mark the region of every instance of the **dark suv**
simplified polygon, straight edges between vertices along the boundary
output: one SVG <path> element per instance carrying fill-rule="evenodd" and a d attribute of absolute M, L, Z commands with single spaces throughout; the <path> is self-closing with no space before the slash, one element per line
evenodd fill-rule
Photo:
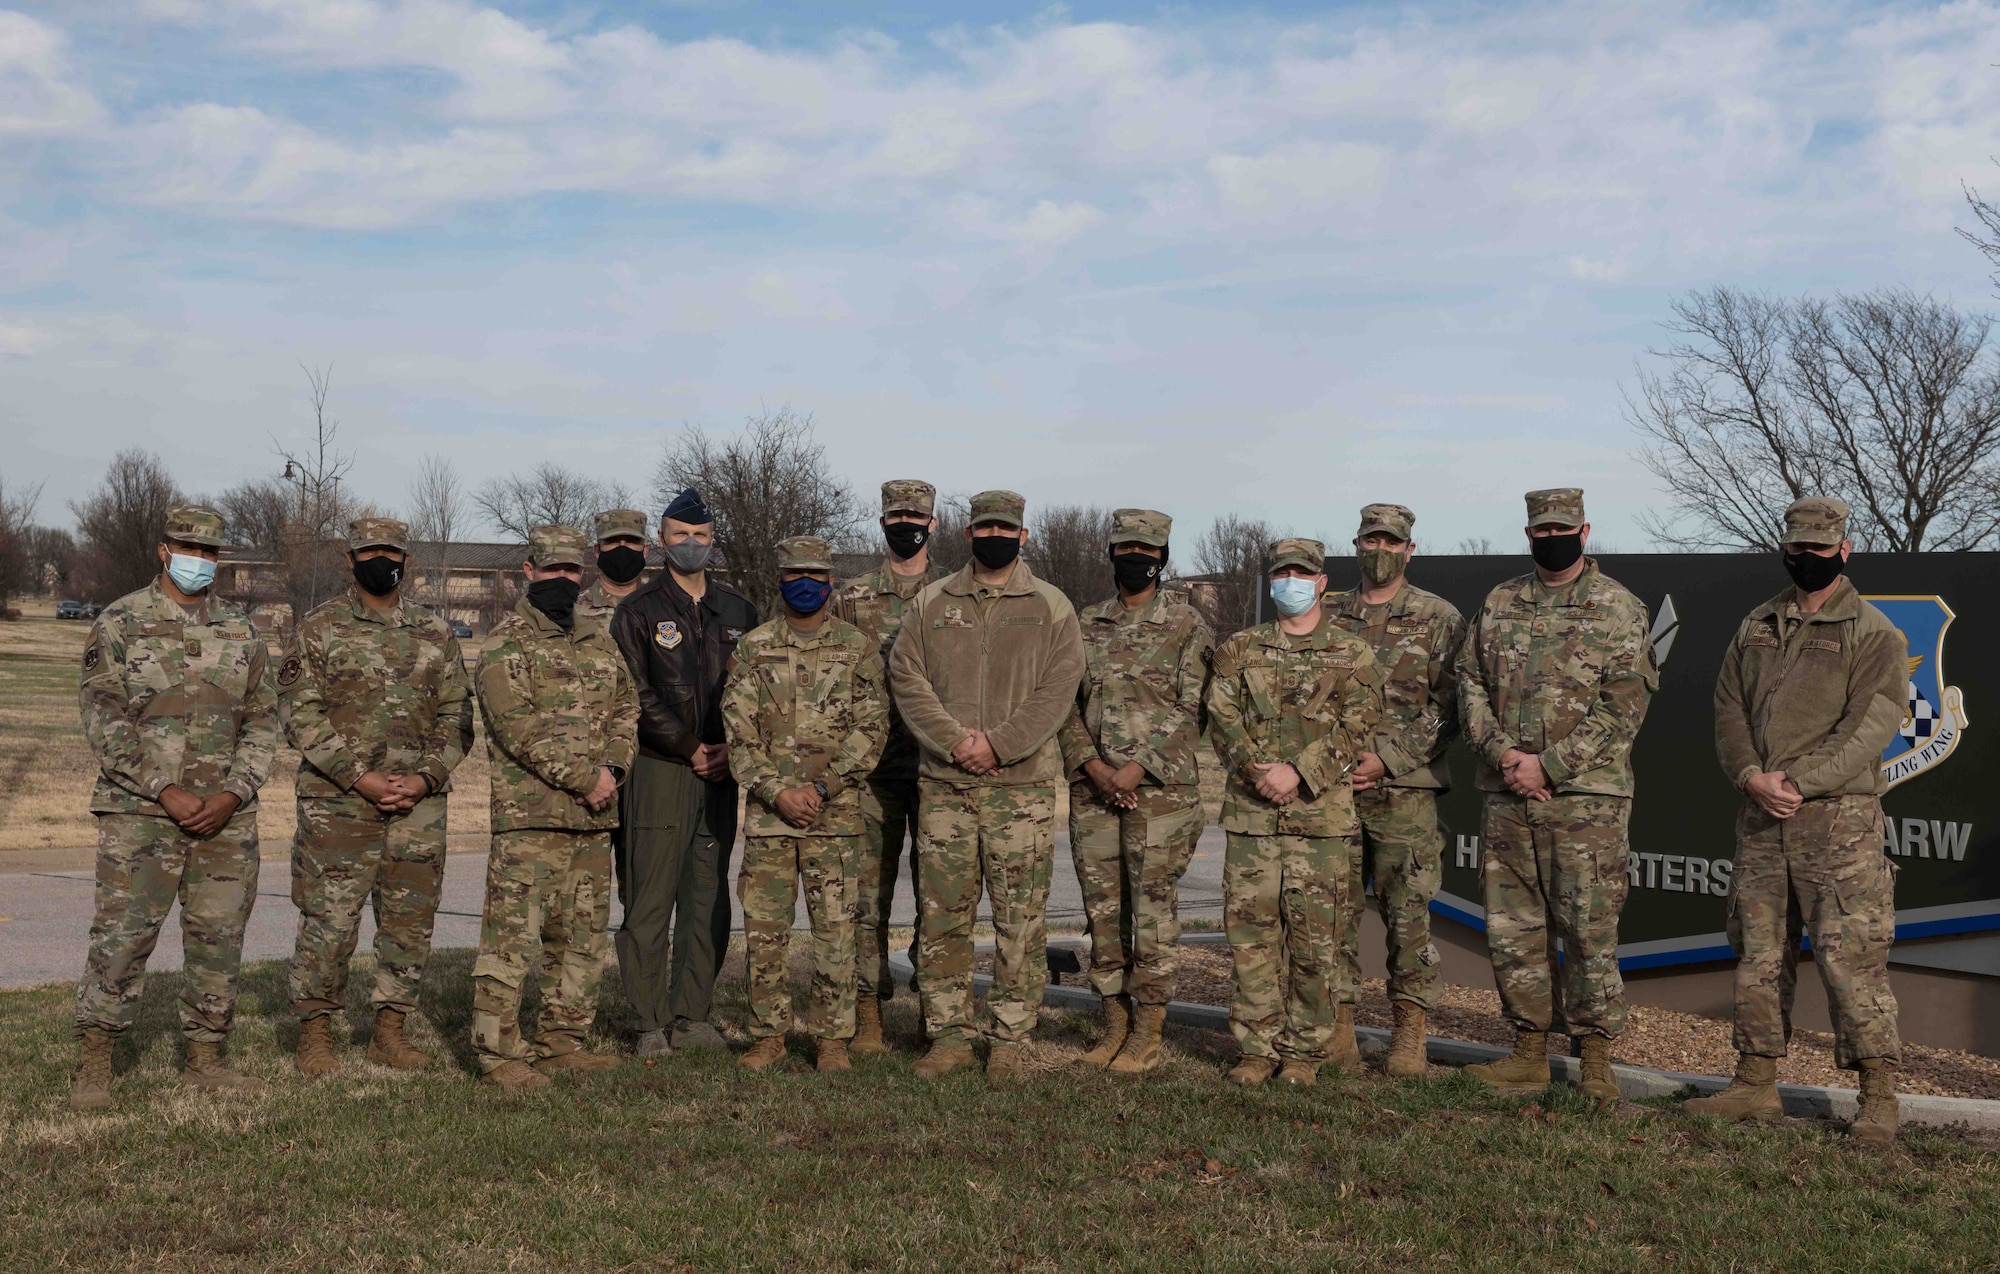
<path fill-rule="evenodd" d="M 71 600 L 60 602 L 56 609 L 56 618 L 68 620 L 85 620 L 93 618 L 99 613 L 100 608 L 92 603 Z"/>

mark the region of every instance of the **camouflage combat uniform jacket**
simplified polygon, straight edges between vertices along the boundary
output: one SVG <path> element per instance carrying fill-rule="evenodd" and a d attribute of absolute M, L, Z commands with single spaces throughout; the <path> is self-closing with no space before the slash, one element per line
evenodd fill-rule
<path fill-rule="evenodd" d="M 1372 741 L 1364 750 L 1379 755 L 1387 770 L 1389 787 L 1443 789 L 1449 786 L 1446 748 L 1458 729 L 1456 656 L 1464 633 L 1464 620 L 1451 602 L 1406 582 L 1378 616 L 1382 625 L 1370 628 L 1370 608 L 1362 603 L 1358 590 L 1327 597 L 1327 619 L 1371 644 L 1382 679 L 1383 712 Z"/>
<path fill-rule="evenodd" d="M 493 631 L 474 680 L 488 736 L 491 771 L 491 831 L 498 832 L 532 829 L 595 831 L 614 829 L 620 820 L 617 800 L 593 814 L 581 800 L 594 789 L 602 765 L 622 775 L 629 771 L 636 749 L 638 703 L 625 660 L 602 623 L 580 614 L 568 633 L 524 599 Z"/>
<path fill-rule="evenodd" d="M 831 615 L 812 632 L 802 632 L 781 616 L 754 629 L 736 645 L 722 702 L 732 773 L 748 797 L 744 827 L 746 836 L 860 836 L 864 829 L 857 786 L 876 768 L 888 733 L 889 709 L 882 662 L 867 634 Z M 821 781 L 828 791 L 819 813 L 806 828 L 796 828 L 779 817 L 774 803 L 781 790 Z"/>
<path fill-rule="evenodd" d="M 371 771 L 423 775 L 436 793 L 447 790 L 450 774 L 473 744 L 473 697 L 459 646 L 448 625 L 429 610 L 406 599 L 390 610 L 368 607 L 355 589 L 314 609 L 298 627 L 276 675 L 279 705 L 288 740 L 303 755 L 297 788 L 300 798 L 329 798 L 348 792 L 362 775 Z"/>
<path fill-rule="evenodd" d="M 94 623 L 81 660 L 80 707 L 83 729 L 100 766 L 90 805 L 92 813 L 127 813 L 166 817 L 157 797 L 176 784 L 198 798 L 226 792 L 238 797 L 240 810 L 254 810 L 274 759 L 278 727 L 275 697 L 267 672 L 268 649 L 241 606 L 210 594 L 204 606 L 191 611 L 170 600 L 156 582 L 107 606 Z"/>
<path fill-rule="evenodd" d="M 1349 774 L 1356 756 L 1370 744 L 1380 712 L 1379 673 L 1368 643 L 1324 620 L 1311 633 L 1296 637 L 1284 633 L 1275 622 L 1238 632 L 1217 648 L 1207 698 L 1211 735 L 1228 774 L 1222 820 L 1224 831 L 1243 834 L 1318 837 L 1355 836 L 1359 829 Z M 1301 776 L 1300 794 L 1289 806 L 1276 806 L 1257 795 L 1254 763 L 1290 763 Z"/>
<path fill-rule="evenodd" d="M 1457 665 L 1461 718 L 1467 741 L 1481 760 L 1479 787 L 1487 791 L 1507 791 L 1499 766 L 1510 748 L 1539 755 L 1552 792 L 1629 797 L 1635 792 L 1631 750 L 1659 679 L 1649 635 L 1649 612 L 1634 594 L 1601 573 L 1594 558 L 1587 558 L 1579 578 L 1558 589 L 1547 588 L 1533 572 L 1503 583 L 1489 593 L 1461 645 Z"/>
<path fill-rule="evenodd" d="M 1198 748 L 1214 643 L 1205 620 L 1188 604 L 1161 591 L 1138 611 L 1129 610 L 1118 596 L 1088 607 L 1079 615 L 1086 665 L 1076 704 L 1059 735 L 1067 777 L 1080 780 L 1086 762 L 1099 758 L 1115 768 L 1137 761 L 1150 784 L 1167 787 L 1199 785 Z"/>
<path fill-rule="evenodd" d="M 906 578 L 895 574 L 886 560 L 870 572 L 838 583 L 832 600 L 836 616 L 861 630 L 874 642 L 885 668 L 904 616 L 920 589 L 950 574 L 931 560 L 924 575 Z M 888 740 L 872 778 L 913 785 L 918 777 L 918 747 L 891 701 Z"/>

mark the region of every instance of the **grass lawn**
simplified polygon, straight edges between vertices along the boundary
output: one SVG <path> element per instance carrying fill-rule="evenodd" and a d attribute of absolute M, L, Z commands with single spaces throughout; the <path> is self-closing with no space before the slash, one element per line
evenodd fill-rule
<path fill-rule="evenodd" d="M 1308 1270 L 1992 1269 L 2000 1251 L 2000 1156 L 1993 1141 L 1918 1130 L 1887 1154 L 1849 1150 L 1837 1130 L 1795 1121 L 1775 1130 L 1715 1126 L 1646 1106 L 1595 1115 L 1565 1091 L 1538 1102 L 1490 1097 L 1471 1079 L 1323 1082 L 1317 1089 L 1238 1091 L 1219 1079 L 1230 1045 L 1211 1033 L 1175 1030 L 1174 1061 L 1163 1075 L 1138 1084 L 1069 1069 L 1090 1023 L 1054 1014 L 1044 1020 L 1028 1080 L 994 1092 L 975 1073 L 924 1083 L 901 1054 L 825 1079 L 805 1070 L 803 1045 L 784 1071 L 753 1077 L 721 1056 L 683 1055 L 515 1096 L 477 1086 L 465 1076 L 469 953 L 452 951 L 435 960 L 417 1038 L 451 1051 L 454 1065 L 420 1077 L 378 1071 L 347 1047 L 345 1076 L 308 1085 L 291 1073 L 283 967 L 249 967 L 234 1055 L 273 1083 L 261 1097 L 212 1100 L 177 1088 L 176 975 L 149 983 L 140 1024 L 121 1045 L 113 1111 L 79 1117 L 63 1108 L 71 1061 L 65 988 L 0 994 L 0 1248 L 9 1269 L 619 1269 Z M 897 999 L 890 1024 L 907 1041 L 915 1026 L 911 1000 Z M 603 1029 L 622 1039 L 627 1027 L 607 985 Z M 719 1017 L 741 1021 L 741 991 L 727 987 Z"/>

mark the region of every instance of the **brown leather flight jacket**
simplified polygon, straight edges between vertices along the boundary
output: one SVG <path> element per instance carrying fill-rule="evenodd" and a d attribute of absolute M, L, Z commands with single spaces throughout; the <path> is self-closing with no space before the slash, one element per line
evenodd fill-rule
<path fill-rule="evenodd" d="M 627 597 L 610 618 L 611 633 L 626 660 L 636 686 L 640 708 L 638 736 L 641 754 L 686 764 L 700 745 L 726 742 L 721 703 L 729 662 L 739 640 L 760 623 L 755 606 L 741 592 L 709 575 L 704 597 L 696 602 L 674 581 L 670 572 L 666 571 Z"/>

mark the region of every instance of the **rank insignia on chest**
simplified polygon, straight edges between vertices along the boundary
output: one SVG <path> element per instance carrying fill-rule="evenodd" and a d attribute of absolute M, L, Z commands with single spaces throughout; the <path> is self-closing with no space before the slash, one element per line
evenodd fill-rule
<path fill-rule="evenodd" d="M 654 641 L 662 648 L 670 650 L 678 647 L 683 642 L 683 634 L 675 620 L 660 621 L 656 626 Z"/>
<path fill-rule="evenodd" d="M 740 628 L 726 627 L 724 628 L 725 641 L 732 643 L 738 642 L 743 637 L 745 630 Z"/>
<path fill-rule="evenodd" d="M 303 665 L 300 656 L 294 655 L 286 658 L 281 666 L 277 680 L 278 687 L 289 688 L 301 678 Z"/>

